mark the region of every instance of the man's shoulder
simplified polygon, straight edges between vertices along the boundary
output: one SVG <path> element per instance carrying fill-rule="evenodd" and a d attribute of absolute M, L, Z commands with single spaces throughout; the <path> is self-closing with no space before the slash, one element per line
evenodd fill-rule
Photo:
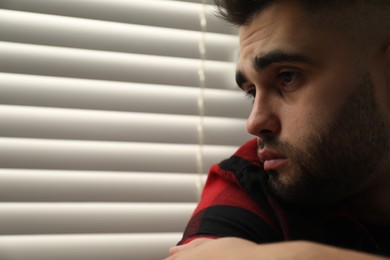
<path fill-rule="evenodd" d="M 257 144 L 256 140 L 251 140 L 240 147 L 234 155 L 218 164 L 212 166 L 209 173 L 202 195 L 201 199 L 186 229 L 181 243 L 185 243 L 195 237 L 238 237 L 257 242 L 271 242 L 278 241 L 282 239 L 279 226 L 273 210 L 269 203 L 266 195 L 263 191 L 265 182 L 264 177 L 264 171 L 260 168 L 260 163 L 256 156 Z"/>

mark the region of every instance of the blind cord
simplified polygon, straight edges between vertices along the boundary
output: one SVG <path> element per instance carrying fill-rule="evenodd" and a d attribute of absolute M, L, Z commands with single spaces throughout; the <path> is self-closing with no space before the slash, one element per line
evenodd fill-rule
<path fill-rule="evenodd" d="M 197 156 L 197 161 L 198 177 L 196 185 L 198 198 L 200 199 L 201 194 L 202 190 L 202 178 L 205 170 L 204 167 L 204 123 L 205 109 L 204 100 L 205 78 L 205 66 L 206 54 L 205 39 L 207 26 L 206 13 L 206 0 L 201 0 L 201 6 L 199 14 L 200 28 L 201 28 L 200 35 L 200 40 L 198 45 L 199 49 L 200 63 L 198 71 L 199 81 L 198 111 L 198 119 L 199 117 L 197 128 L 198 149 Z"/>

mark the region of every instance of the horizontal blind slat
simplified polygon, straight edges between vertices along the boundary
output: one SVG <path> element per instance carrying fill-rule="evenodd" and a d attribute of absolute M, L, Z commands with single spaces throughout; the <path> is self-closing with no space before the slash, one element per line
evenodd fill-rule
<path fill-rule="evenodd" d="M 199 89 L 194 87 L 167 86 L 136 83 L 130 83 L 84 79 L 77 79 L 41 76 L 16 74 L 0 73 L 0 103 L 13 105 L 58 107 L 103 110 L 125 111 L 155 113 L 198 115 L 198 99 L 200 95 Z M 250 108 L 250 102 L 247 102 L 241 93 L 235 90 L 211 89 L 204 89 L 204 103 L 206 116 L 215 116 L 244 118 L 249 114 Z"/>
<path fill-rule="evenodd" d="M 206 175 L 201 175 L 193 173 L 162 173 L 140 172 L 110 172 L 76 171 L 27 170 L 11 169 L 0 169 L 0 201 L 5 202 L 145 202 L 196 202 L 199 197 L 199 187 L 202 187 L 206 179 Z"/>
<path fill-rule="evenodd" d="M 0 105 L 0 119 L 2 126 L 0 129 L 0 136 L 7 137 L 63 139 L 91 140 L 137 142 L 176 143 L 183 143 L 194 144 L 198 143 L 197 129 L 200 123 L 200 116 L 167 115 L 126 112 L 99 111 L 68 109 L 27 107 Z M 239 145 L 250 138 L 245 131 L 245 119 L 207 117 L 203 117 L 204 144 L 221 145 Z M 229 131 L 224 131 L 221 129 L 229 129 Z"/>
<path fill-rule="evenodd" d="M 64 1 L 40 0 L 2 0 L 0 3 L 0 8 L 57 15 L 118 22 L 175 28 L 190 30 L 201 31 L 199 19 L 199 15 L 202 11 L 202 5 L 199 3 L 189 3 L 178 1 L 158 0 L 160 1 L 146 0 L 141 1 L 137 0 L 112 0 L 108 1 L 92 0 L 68 0 Z M 236 34 L 236 30 L 231 26 L 221 20 L 216 18 L 214 14 L 216 10 L 215 6 L 210 5 L 206 7 L 207 31 L 212 32 L 231 34 Z"/>
<path fill-rule="evenodd" d="M 211 33 L 207 33 L 203 36 L 201 32 L 128 24 L 83 19 L 5 10 L 0 10 L 0 41 L 6 41 L 40 45 L 48 45 L 74 48 L 91 49 L 119 52 L 177 57 L 192 58 L 200 58 L 199 51 L 199 43 L 204 36 L 205 41 L 206 59 L 213 60 L 229 61 L 233 60 L 236 52 L 237 44 L 237 37 L 232 35 L 226 35 Z"/>
<path fill-rule="evenodd" d="M 159 84 L 190 86 L 199 86 L 199 71 L 201 64 L 199 60 L 135 54 L 129 54 L 101 51 L 76 49 L 5 42 L 0 42 L 0 70 L 4 72 L 13 73 L 32 74 L 53 76 L 83 78 L 107 80 Z M 205 86 L 209 88 L 235 88 L 233 81 L 225 75 L 235 75 L 235 70 L 234 65 L 228 62 L 214 61 L 204 61 L 205 73 Z"/>
<path fill-rule="evenodd" d="M 2 235 L 31 234 L 59 234 L 90 233 L 135 233 L 158 232 L 179 232 L 183 230 L 188 220 L 196 205 L 195 203 L 104 203 L 0 203 L 0 228 Z"/>
<path fill-rule="evenodd" d="M 4 168 L 37 169 L 89 170 L 106 171 L 135 171 L 158 172 L 184 172 L 189 173 L 198 172 L 197 157 L 200 151 L 200 146 L 196 145 L 145 143 L 103 142 L 94 141 L 52 140 L 36 139 L 0 138 L 0 164 Z M 236 150 L 236 146 L 227 146 L 203 145 L 202 150 L 204 158 L 204 163 L 202 172 L 207 172 L 211 165 L 224 159 L 229 156 Z"/>
<path fill-rule="evenodd" d="M 181 238 L 181 233 L 160 233 L 138 234 L 105 234 L 83 235 L 32 235 L 10 236 L 0 236 L 0 250 L 2 258 L 9 260 L 82 260 L 90 259 L 99 260 L 115 259 L 116 260 L 126 260 L 133 259 L 141 260 L 162 259 L 166 257 L 168 253 L 168 248 L 175 245 Z"/>

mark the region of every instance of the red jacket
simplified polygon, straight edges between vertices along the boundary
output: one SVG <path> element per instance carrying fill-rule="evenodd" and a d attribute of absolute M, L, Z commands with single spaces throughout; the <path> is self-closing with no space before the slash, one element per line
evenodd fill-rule
<path fill-rule="evenodd" d="M 213 165 L 210 170 L 201 199 L 186 228 L 182 239 L 178 244 L 184 244 L 200 237 L 216 238 L 221 237 L 238 237 L 258 243 L 263 243 L 293 240 L 306 240 L 378 254 L 390 255 L 389 229 L 378 228 L 366 225 L 358 221 L 346 204 L 335 205 L 329 209 L 314 212 L 310 210 L 304 211 L 283 208 L 272 195 L 267 186 L 267 174 L 262 168 L 256 153 L 257 143 L 255 139 L 243 144 L 233 156 L 217 165 Z"/>

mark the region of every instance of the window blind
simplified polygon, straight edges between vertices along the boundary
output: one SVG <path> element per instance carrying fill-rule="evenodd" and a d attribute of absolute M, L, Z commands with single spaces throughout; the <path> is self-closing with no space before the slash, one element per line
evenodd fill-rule
<path fill-rule="evenodd" d="M 249 104 L 234 86 L 234 60 L 237 54 L 236 30 L 214 17 L 215 8 L 210 1 L 133 0 L 0 0 L 0 259 L 8 260 L 133 259 L 161 259 L 166 256 L 168 247 L 176 244 L 198 200 L 209 166 L 231 155 L 239 145 L 250 138 L 245 132 L 245 118 L 249 111 Z"/>

